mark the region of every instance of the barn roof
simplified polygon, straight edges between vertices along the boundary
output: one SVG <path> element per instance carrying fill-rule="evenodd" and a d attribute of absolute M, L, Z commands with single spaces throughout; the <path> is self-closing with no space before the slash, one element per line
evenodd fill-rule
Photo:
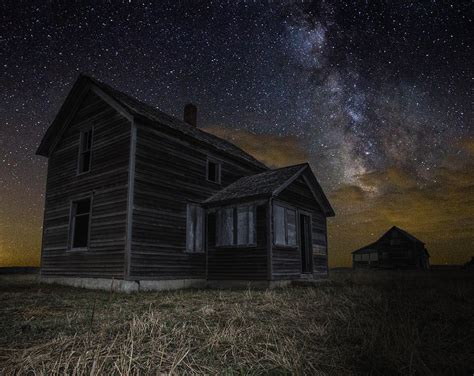
<path fill-rule="evenodd" d="M 370 249 L 377 249 L 378 245 L 378 244 L 382 238 L 388 234 L 393 231 L 397 231 L 410 240 L 410 241 L 424 245 L 425 243 L 415 237 L 404 230 L 396 226 L 393 226 L 378 239 L 377 241 L 358 249 L 352 252 L 352 254 L 357 253 L 364 253 L 364 251 L 368 251 Z M 427 254 L 429 253 L 426 250 Z"/>
<path fill-rule="evenodd" d="M 401 233 L 406 237 L 412 241 L 415 242 L 423 244 L 425 243 L 423 242 L 412 235 L 406 231 L 396 226 L 394 226 L 387 232 L 389 232 L 393 230 L 397 230 Z"/>
<path fill-rule="evenodd" d="M 308 171 L 310 179 L 308 179 L 309 184 L 316 199 L 327 216 L 333 216 L 334 212 L 331 206 L 310 168 L 308 164 L 304 163 L 266 171 L 258 174 L 247 176 L 241 178 L 204 201 L 205 204 L 221 204 L 240 200 L 244 199 L 268 197 L 275 196 L 300 176 L 303 172 Z"/>
<path fill-rule="evenodd" d="M 67 112 L 71 111 L 82 93 L 88 91 L 89 87 L 95 87 L 114 100 L 132 116 L 144 120 L 149 124 L 153 126 L 165 126 L 182 134 L 190 136 L 199 141 L 207 144 L 218 150 L 225 152 L 247 161 L 263 169 L 268 169 L 264 164 L 232 143 L 206 132 L 179 119 L 165 113 L 154 107 L 144 103 L 129 95 L 117 90 L 106 84 L 88 75 L 81 74 L 74 85 L 56 117 L 51 125 L 48 129 L 36 153 L 39 155 L 49 156 L 55 141 L 61 134 L 66 122 Z"/>
<path fill-rule="evenodd" d="M 350 253 L 353 253 L 351 254 L 360 253 L 364 253 L 364 251 L 375 250 L 377 250 L 377 242 L 374 242 L 370 244 L 360 248 Z"/>

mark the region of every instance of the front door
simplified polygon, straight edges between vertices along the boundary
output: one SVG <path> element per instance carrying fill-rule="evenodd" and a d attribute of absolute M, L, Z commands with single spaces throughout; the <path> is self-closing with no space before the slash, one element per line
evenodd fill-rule
<path fill-rule="evenodd" d="M 311 221 L 309 215 L 300 214 L 300 219 L 299 223 L 300 227 L 300 243 L 301 253 L 302 269 L 302 273 L 312 273 L 312 258 L 311 235 Z"/>

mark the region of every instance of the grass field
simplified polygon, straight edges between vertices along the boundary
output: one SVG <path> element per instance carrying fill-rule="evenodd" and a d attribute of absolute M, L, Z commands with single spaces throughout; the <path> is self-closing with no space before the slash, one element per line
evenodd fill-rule
<path fill-rule="evenodd" d="M 281 289 L 269 291 L 239 290 L 230 291 L 192 290 L 175 292 L 126 294 L 94 291 L 31 283 L 17 284 L 0 283 L 0 375 L 21 374 L 129 375 L 142 374 L 231 374 L 390 375 L 471 375 L 474 371 L 474 279 L 471 272 L 451 272 L 369 274 L 345 272 L 332 273 L 331 281 L 318 287 Z"/>

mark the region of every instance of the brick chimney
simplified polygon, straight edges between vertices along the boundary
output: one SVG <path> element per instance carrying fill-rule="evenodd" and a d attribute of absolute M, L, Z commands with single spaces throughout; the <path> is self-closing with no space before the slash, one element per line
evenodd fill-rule
<path fill-rule="evenodd" d="M 184 110 L 184 116 L 183 118 L 185 122 L 195 127 L 197 127 L 197 108 L 194 104 L 190 103 L 189 103 L 185 105 Z"/>

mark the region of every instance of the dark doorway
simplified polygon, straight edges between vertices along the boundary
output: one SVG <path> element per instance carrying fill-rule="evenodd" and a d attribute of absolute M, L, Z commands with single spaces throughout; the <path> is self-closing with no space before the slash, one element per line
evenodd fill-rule
<path fill-rule="evenodd" d="M 309 215 L 300 214 L 300 222 L 299 220 L 300 228 L 300 241 L 302 264 L 302 273 L 312 273 L 312 258 L 311 235 L 311 223 Z"/>

